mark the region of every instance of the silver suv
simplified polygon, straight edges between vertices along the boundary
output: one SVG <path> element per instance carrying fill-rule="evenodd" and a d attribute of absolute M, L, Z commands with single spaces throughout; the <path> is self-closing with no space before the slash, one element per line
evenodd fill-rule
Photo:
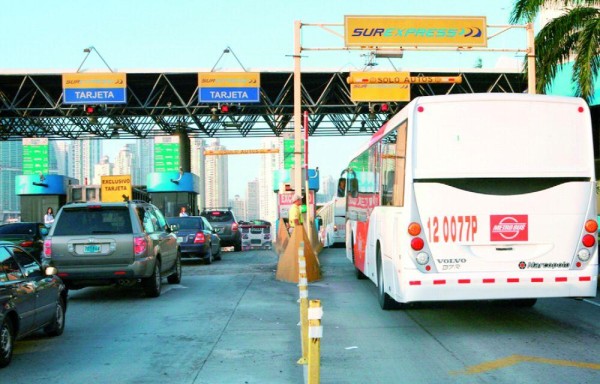
<path fill-rule="evenodd" d="M 44 249 L 42 254 L 44 262 L 58 268 L 58 274 L 70 290 L 90 286 L 115 284 L 130 286 L 140 282 L 147 296 L 156 297 L 160 296 L 162 277 L 166 276 L 170 284 L 178 284 L 181 280 L 182 271 L 180 251 L 176 236 L 172 234 L 163 215 L 158 208 L 149 203 L 141 201 L 131 201 L 120 203 L 103 203 L 95 202 L 67 204 L 60 209 L 55 219 L 54 224 L 44 242 Z"/>

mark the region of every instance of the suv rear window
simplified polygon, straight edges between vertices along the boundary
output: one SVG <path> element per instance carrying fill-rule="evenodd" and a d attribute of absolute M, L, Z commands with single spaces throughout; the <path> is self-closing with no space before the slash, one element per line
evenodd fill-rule
<path fill-rule="evenodd" d="M 211 222 L 225 222 L 234 221 L 234 220 L 232 212 L 228 211 L 209 211 L 204 213 L 201 215 L 205 217 Z"/>
<path fill-rule="evenodd" d="M 131 233 L 132 229 L 131 220 L 127 207 L 105 207 L 100 209 L 90 209 L 86 208 L 80 209 L 63 209 L 59 220 L 55 222 L 54 236 L 69 235 L 109 234 L 124 234 Z"/>

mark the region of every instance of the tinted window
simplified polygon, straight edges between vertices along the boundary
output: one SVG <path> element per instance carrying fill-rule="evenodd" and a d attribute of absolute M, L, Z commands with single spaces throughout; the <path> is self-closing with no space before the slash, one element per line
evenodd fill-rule
<path fill-rule="evenodd" d="M 144 213 L 143 223 L 144 229 L 147 233 L 154 233 L 160 231 L 159 225 L 158 218 L 155 214 L 154 210 L 148 209 L 146 209 Z"/>
<path fill-rule="evenodd" d="M 210 224 L 206 218 L 202 217 L 200 218 L 202 219 L 204 226 L 204 228 L 210 231 L 213 231 L 212 225 Z"/>
<path fill-rule="evenodd" d="M 18 234 L 31 235 L 36 233 L 36 223 L 15 223 L 13 224 L 4 225 L 0 226 L 0 234 Z"/>
<path fill-rule="evenodd" d="M 179 226 L 179 229 L 203 229 L 203 223 L 202 218 L 198 217 L 174 217 L 167 220 L 170 225 L 175 224 Z"/>
<path fill-rule="evenodd" d="M 210 222 L 225 222 L 232 221 L 234 220 L 233 215 L 230 211 L 211 211 L 203 213 L 203 216 L 207 218 Z"/>
<path fill-rule="evenodd" d="M 42 274 L 41 267 L 33 257 L 25 251 L 19 248 L 15 247 L 11 247 L 11 250 L 15 259 L 22 269 L 27 276 L 38 276 Z"/>
<path fill-rule="evenodd" d="M 75 209 L 64 209 L 59 216 L 58 221 L 55 222 L 54 236 L 67 235 L 108 234 L 122 234 L 131 233 L 132 229 L 128 207 L 123 207 L 107 207 L 88 209 L 89 208 Z"/>
<path fill-rule="evenodd" d="M 4 247 L 0 249 L 0 269 L 5 275 L 5 281 L 10 281 L 23 279 L 23 274 L 16 261 Z"/>

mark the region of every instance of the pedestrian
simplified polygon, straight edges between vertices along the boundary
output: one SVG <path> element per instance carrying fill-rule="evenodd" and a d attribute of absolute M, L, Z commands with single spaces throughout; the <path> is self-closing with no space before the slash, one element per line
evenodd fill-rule
<path fill-rule="evenodd" d="M 181 207 L 179 215 L 181 217 L 185 217 L 189 216 L 187 212 L 187 210 L 185 206 L 183 207 Z"/>
<path fill-rule="evenodd" d="M 290 235 L 296 226 L 299 226 L 303 224 L 303 221 L 301 212 L 302 196 L 299 194 L 295 194 L 292 198 L 292 205 L 289 211 L 289 220 L 288 218 L 289 226 Z"/>
<path fill-rule="evenodd" d="M 49 208 L 48 206 L 46 214 L 44 216 L 44 223 L 47 228 L 50 228 L 54 222 L 54 215 L 53 210 L 50 206 Z"/>

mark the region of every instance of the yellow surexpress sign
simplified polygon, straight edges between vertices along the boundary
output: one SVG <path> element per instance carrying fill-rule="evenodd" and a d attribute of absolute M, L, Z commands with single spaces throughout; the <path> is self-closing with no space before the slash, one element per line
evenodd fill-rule
<path fill-rule="evenodd" d="M 114 175 L 112 176 L 101 176 L 101 202 L 121 202 L 132 199 L 131 175 Z"/>
<path fill-rule="evenodd" d="M 382 47 L 403 47 L 412 46 L 421 47 L 425 46 L 448 47 L 487 47 L 486 16 L 456 16 L 452 17 L 436 16 L 345 16 L 344 30 L 345 34 L 345 46 Z"/>
<path fill-rule="evenodd" d="M 72 73 L 68 74 L 62 74 L 62 79 L 63 89 L 79 88 L 90 89 L 121 88 L 126 88 L 126 73 Z"/>
<path fill-rule="evenodd" d="M 199 87 L 214 87 L 233 88 L 256 87 L 260 87 L 260 73 L 252 72 L 209 72 L 205 73 L 198 73 L 198 81 Z"/>

